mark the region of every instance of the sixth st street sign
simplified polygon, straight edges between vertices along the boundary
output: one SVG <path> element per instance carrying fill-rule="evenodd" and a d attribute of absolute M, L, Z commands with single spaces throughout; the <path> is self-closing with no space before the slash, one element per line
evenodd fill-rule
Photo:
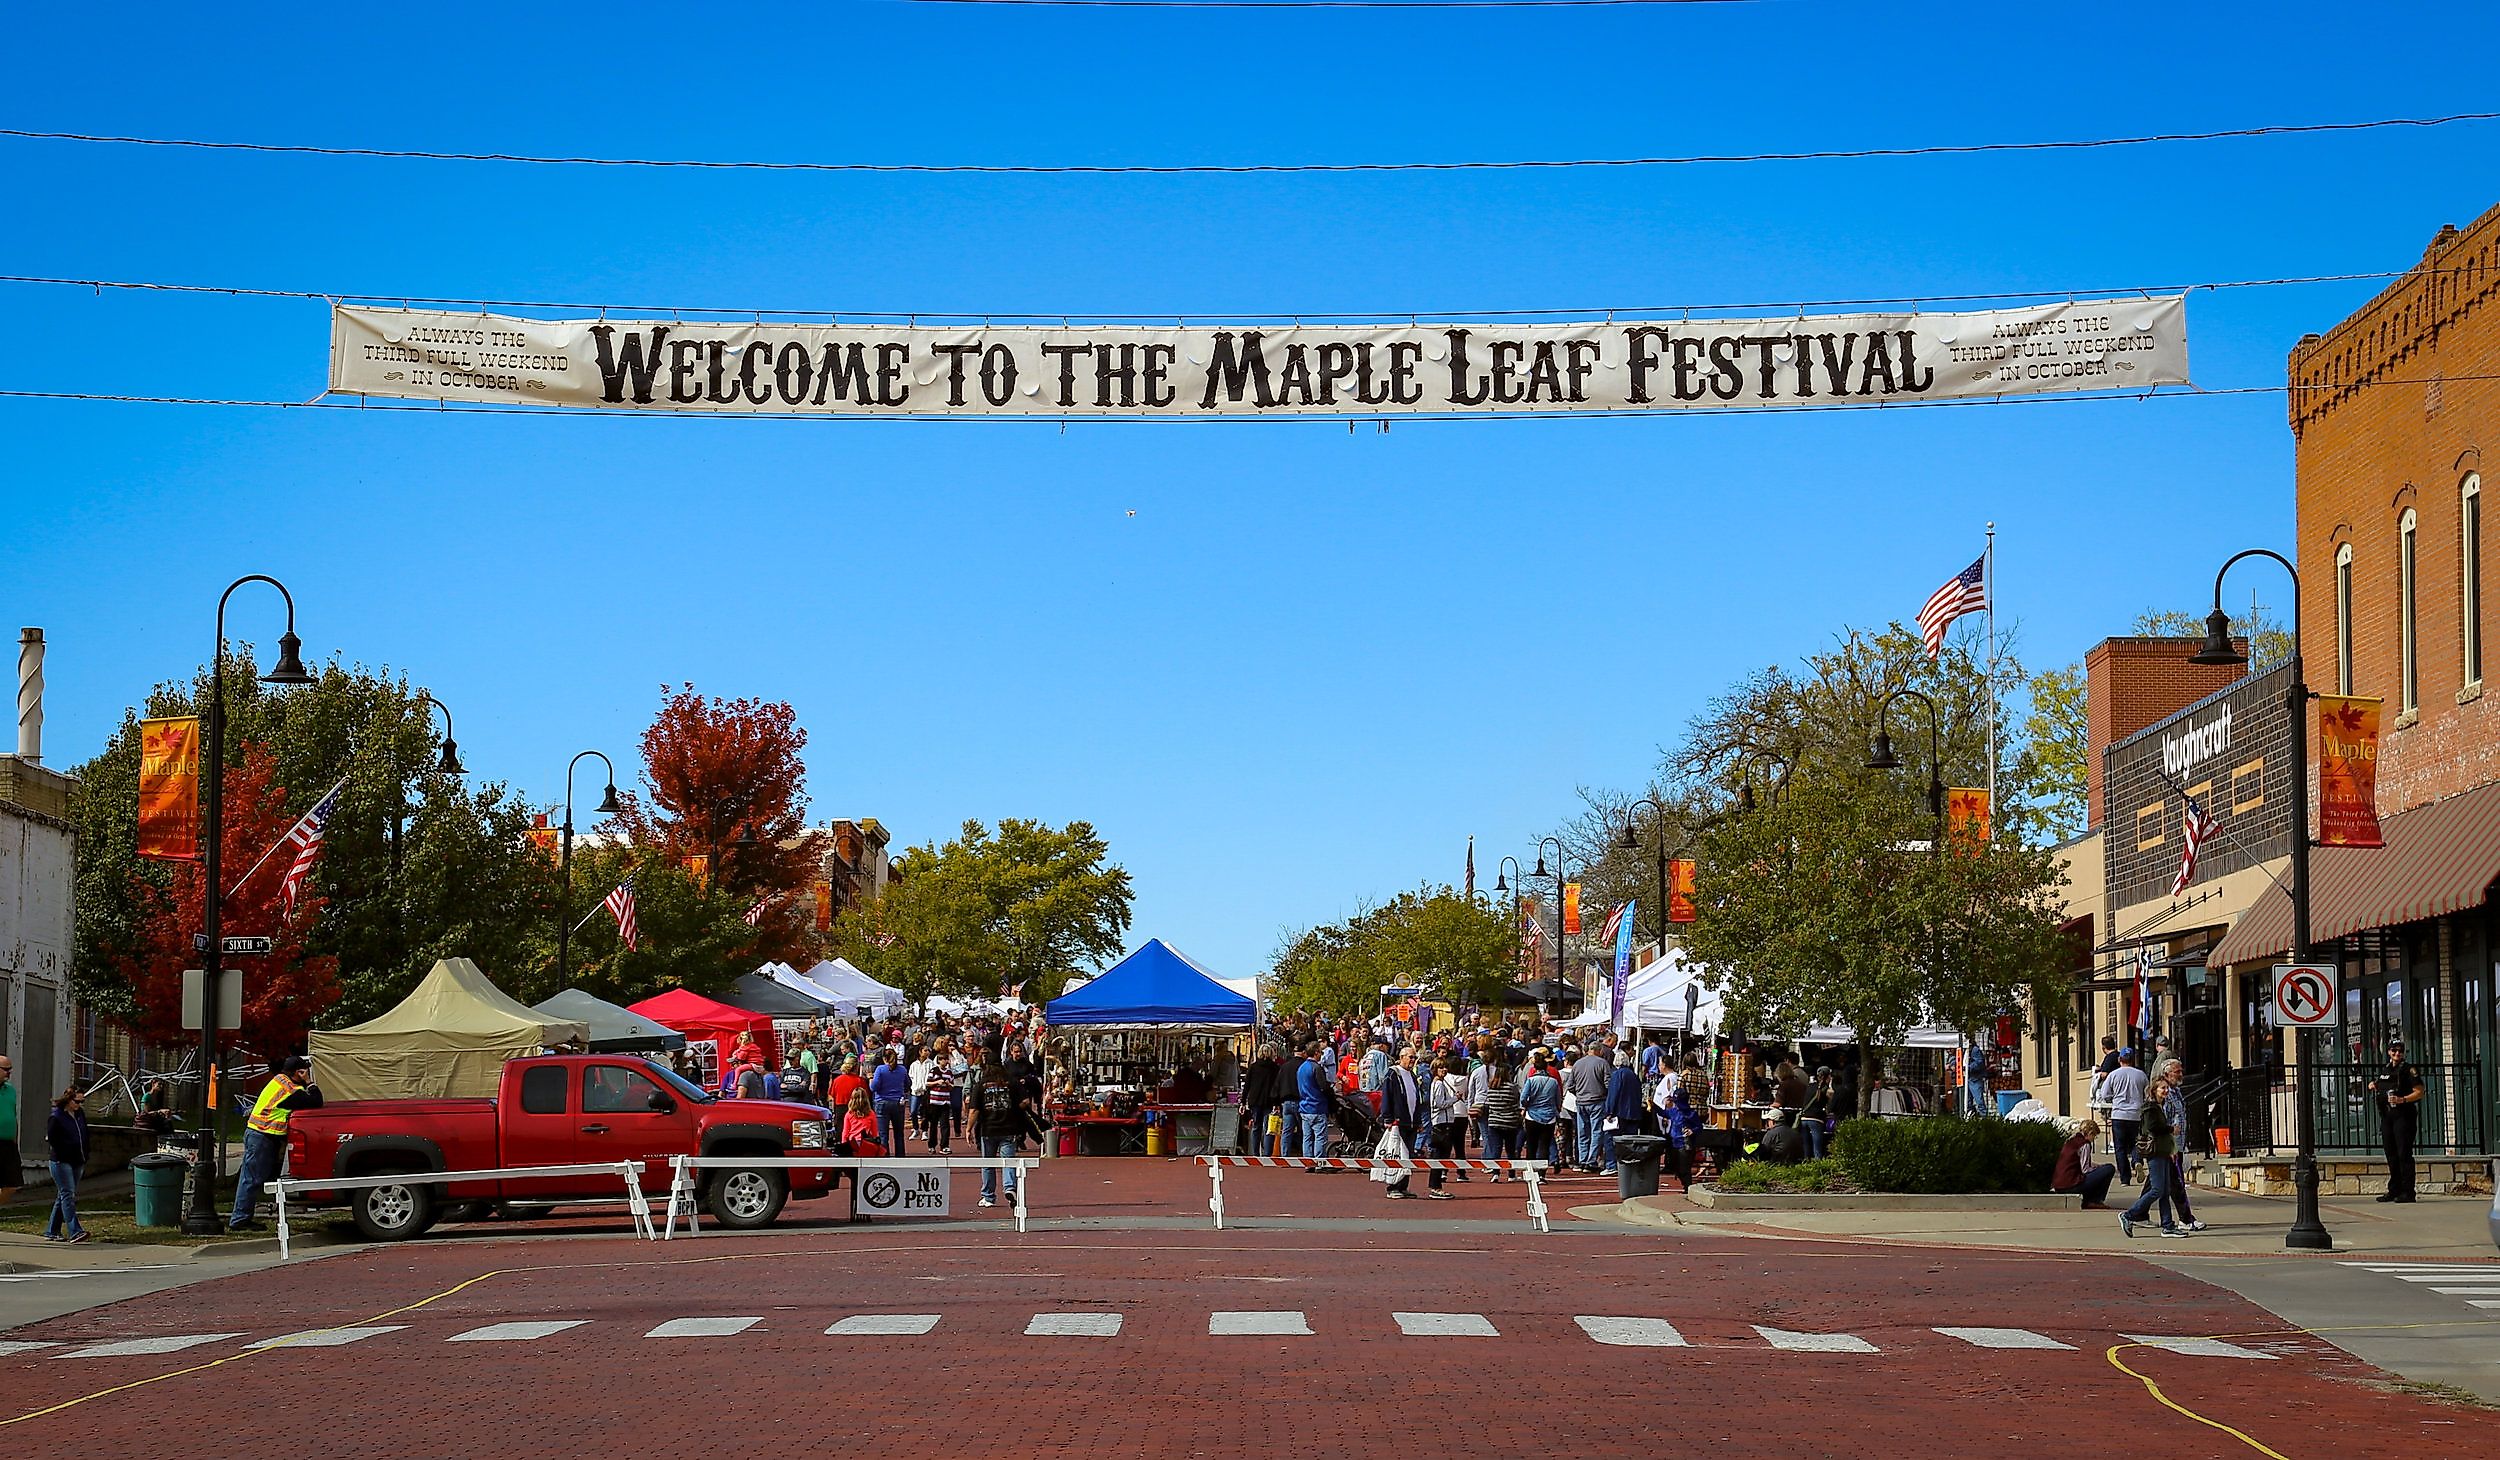
<path fill-rule="evenodd" d="M 273 950 L 273 938 L 266 936 L 227 936 L 220 939 L 221 956 L 244 956 L 267 955 Z M 193 941 L 195 951 L 205 951 L 207 944 L 205 934 L 194 934 Z"/>

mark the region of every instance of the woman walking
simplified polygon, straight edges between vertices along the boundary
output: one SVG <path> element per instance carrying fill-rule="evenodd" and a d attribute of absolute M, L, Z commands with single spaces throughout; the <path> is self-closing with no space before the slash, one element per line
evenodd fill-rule
<path fill-rule="evenodd" d="M 1488 1066 L 1482 1102 L 1485 1126 L 1485 1155 L 1488 1160 L 1518 1159 L 1524 1120 L 1519 1082 L 1507 1053 L 1496 1052 Z M 1504 1179 L 1504 1173 L 1497 1171 L 1491 1179 L 1497 1183 Z"/>
<path fill-rule="evenodd" d="M 1466 1159 L 1466 1134 L 1468 1119 L 1468 1087 L 1461 1060 L 1452 1053 L 1439 1058 L 1430 1096 L 1434 1126 L 1433 1147 L 1437 1158 L 1461 1160 Z M 1466 1169 L 1456 1171 L 1457 1180 L 1464 1183 L 1470 1179 Z"/>
<path fill-rule="evenodd" d="M 1545 1051 L 1541 1049 L 1531 1053 L 1529 1073 L 1521 1086 L 1522 1142 L 1521 1157 L 1528 1160 L 1552 1161 L 1557 1127 L 1563 1096 L 1563 1087 L 1547 1067 Z"/>
<path fill-rule="evenodd" d="M 83 1094 L 73 1086 L 54 1099 L 46 1129 L 50 1173 L 56 1193 L 45 1235 L 47 1241 L 84 1243 L 90 1238 L 76 1211 L 76 1191 L 78 1179 L 88 1158 L 87 1124 L 83 1112 Z"/>

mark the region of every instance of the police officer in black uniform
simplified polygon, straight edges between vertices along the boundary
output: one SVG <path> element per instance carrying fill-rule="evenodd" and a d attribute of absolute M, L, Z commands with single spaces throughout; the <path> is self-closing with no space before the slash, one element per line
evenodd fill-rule
<path fill-rule="evenodd" d="M 2387 1190 L 2376 1201 L 2410 1203 L 2415 1200 L 2415 1168 L 2414 1149 L 2418 1120 L 2418 1108 L 2424 1092 L 2419 1078 L 2407 1062 L 2401 1040 L 2389 1044 L 2386 1070 L 2369 1085 L 2380 1117 L 2384 1152 L 2388 1166 Z"/>

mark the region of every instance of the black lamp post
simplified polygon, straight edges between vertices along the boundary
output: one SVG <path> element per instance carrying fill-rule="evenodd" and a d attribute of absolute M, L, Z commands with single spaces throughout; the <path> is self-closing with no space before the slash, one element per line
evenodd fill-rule
<path fill-rule="evenodd" d="M 1563 845 L 1558 838 L 1550 835 L 1540 840 L 1538 861 L 1529 875 L 1540 877 L 1547 875 L 1542 854 L 1543 846 L 1551 842 L 1556 850 L 1555 866 L 1551 874 L 1556 886 L 1555 921 L 1554 929 L 1556 982 L 1559 987 L 1569 987 L 1565 975 L 1563 918 L 1565 878 Z"/>
<path fill-rule="evenodd" d="M 2285 698 L 2291 721 L 2290 755 L 2290 797 L 2295 819 L 2290 854 L 2291 962 L 2307 962 L 2311 951 L 2308 783 L 2308 689 L 2304 681 L 2300 634 L 2300 590 L 2297 570 L 2287 558 L 2267 549 L 2249 549 L 2233 555 L 2216 574 L 2213 611 L 2208 615 L 2206 640 L 2190 661 L 2202 665 L 2243 665 L 2248 658 L 2232 640 L 2229 615 L 2220 607 L 2223 576 L 2240 560 L 2254 556 L 2274 560 L 2293 580 L 2290 675 Z M 2320 1219 L 2312 1070 L 2315 1055 L 2310 1028 L 2297 1030 L 2299 1076 L 2295 1097 L 2297 1152 L 2294 1170 L 2296 1204 L 2294 1221 L 2285 1235 L 2286 1247 L 2330 1251 L 2334 1241 Z"/>
<path fill-rule="evenodd" d="M 1653 810 L 1656 830 L 1656 865 L 1658 892 L 1654 925 L 1658 933 L 1660 956 L 1665 955 L 1665 940 L 1669 926 L 1669 861 L 1667 839 L 1668 808 L 1654 796 L 1644 795 L 1627 808 L 1627 818 L 1620 845 L 1627 850 L 1638 851 L 1639 845 L 1636 827 L 1638 809 L 1645 805 Z"/>
<path fill-rule="evenodd" d="M 390 829 L 390 864 L 394 949 L 396 954 L 404 957 L 406 950 L 401 883 L 403 856 L 404 821 L 407 811 L 405 785 L 398 775 L 394 757 L 394 812 Z M 428 706 L 443 713 L 445 733 L 440 753 L 433 770 L 436 774 L 457 777 L 466 773 L 458 757 L 449 709 L 427 691 L 420 691 L 412 705 Z"/>
<path fill-rule="evenodd" d="M 1793 763 L 1773 752 L 1746 745 L 1739 750 L 1737 765 L 1740 781 L 1736 799 L 1736 808 L 1739 814 L 1749 814 L 1757 808 L 1757 801 L 1750 772 L 1753 761 L 1767 761 L 1778 768 L 1778 775 L 1770 782 L 1770 796 L 1775 801 L 1779 799 L 1794 768 Z"/>
<path fill-rule="evenodd" d="M 1506 902 L 1513 885 L 1513 880 L 1520 875 L 1520 865 L 1515 857 L 1506 855 L 1502 858 L 1493 891 L 1504 895 Z M 1514 943 L 1514 966 L 1521 964 L 1523 947 L 1519 938 L 1518 913 L 1515 903 L 1509 910 L 1509 920 L 1513 923 Z"/>
<path fill-rule="evenodd" d="M 1904 697 L 1914 698 L 1924 703 L 1928 711 L 1931 734 L 1931 776 L 1928 788 L 1929 810 L 1936 824 L 1933 850 L 1941 852 L 1944 840 L 1945 788 L 1941 780 L 1942 746 L 1939 711 L 1935 700 L 1923 692 L 1905 686 L 1894 690 L 1886 697 L 1879 712 L 1878 726 L 1866 764 L 1867 768 L 1887 771 L 1901 769 L 1902 763 L 1892 747 L 1888 731 L 1889 710 L 1895 701 Z"/>
<path fill-rule="evenodd" d="M 559 960 L 557 981 L 560 988 L 566 985 L 569 975 L 569 937 L 570 853 L 574 834 L 573 815 L 573 774 L 582 758 L 597 757 L 607 769 L 608 780 L 602 802 L 594 811 L 594 815 L 611 816 L 621 813 L 613 780 L 613 763 L 598 750 L 586 750 L 576 754 L 567 765 L 565 813 L 560 832 Z"/>
<path fill-rule="evenodd" d="M 263 582 L 277 589 L 286 603 L 287 625 L 279 640 L 279 659 L 261 682 L 285 686 L 309 684 L 313 678 L 302 666 L 291 593 L 274 577 L 256 574 L 237 579 L 221 594 L 216 613 L 216 639 L 206 716 L 203 775 L 206 780 L 202 862 L 204 879 L 202 972 L 201 1077 L 197 1157 L 182 1229 L 186 1235 L 213 1236 L 221 1231 L 216 1205 L 223 1146 L 220 1113 L 210 1095 L 216 1069 L 222 939 L 222 897 L 221 877 L 223 734 L 222 685 L 225 610 L 232 593 L 249 582 Z"/>

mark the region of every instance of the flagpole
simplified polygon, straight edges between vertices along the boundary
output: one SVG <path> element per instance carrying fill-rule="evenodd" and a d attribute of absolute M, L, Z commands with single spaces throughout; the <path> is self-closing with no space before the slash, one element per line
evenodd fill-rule
<path fill-rule="evenodd" d="M 1995 524 L 1991 521 L 1986 524 L 1986 542 L 1983 574 L 1986 592 L 1988 671 L 1988 740 L 1987 785 L 1989 800 L 1989 823 L 1991 834 L 1999 821 L 2000 813 L 1997 800 L 1997 770 L 1999 737 L 1998 716 L 1998 674 L 1996 628 L 1995 624 L 1997 587 L 1994 571 L 1994 548 Z"/>

